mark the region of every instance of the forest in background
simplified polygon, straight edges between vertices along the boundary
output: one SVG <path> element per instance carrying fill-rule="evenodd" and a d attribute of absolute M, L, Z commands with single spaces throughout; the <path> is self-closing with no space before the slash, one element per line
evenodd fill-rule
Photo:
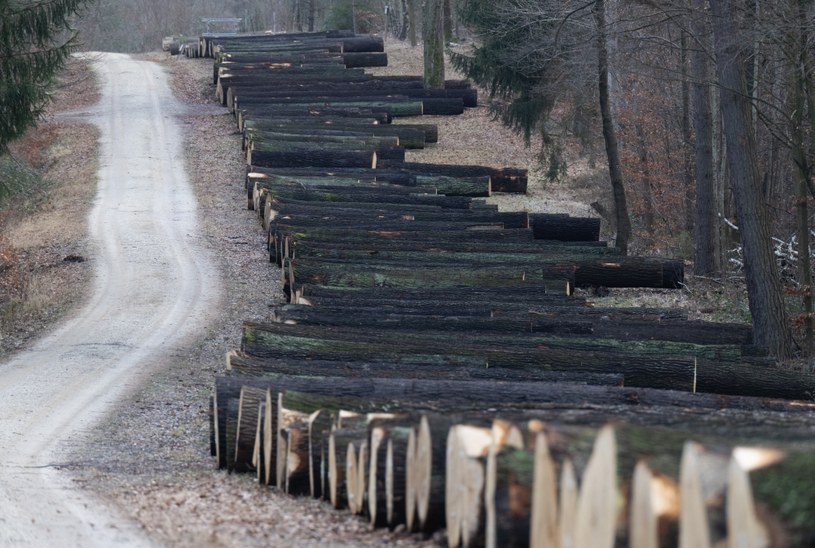
<path fill-rule="evenodd" d="M 617 246 L 626 252 L 630 243 L 639 252 L 670 254 L 693 260 L 695 274 L 711 276 L 735 270 L 745 272 L 759 341 L 775 347 L 774 354 L 789 357 L 795 349 L 813 347 L 811 282 L 809 201 L 815 193 L 810 165 L 815 154 L 815 89 L 812 65 L 812 1 L 769 2 L 761 0 L 683 0 L 676 2 L 481 0 L 342 1 L 290 0 L 270 3 L 228 2 L 217 15 L 241 17 L 246 31 L 319 30 L 337 28 L 384 33 L 416 43 L 422 21 L 428 28 L 428 12 L 443 20 L 444 41 L 472 43 L 473 47 L 454 56 L 454 64 L 490 92 L 496 114 L 526 137 L 541 137 L 541 159 L 551 180 L 569 175 L 569 164 L 608 165 L 612 203 L 596 202 L 597 211 L 617 230 Z M 194 33 L 196 21 L 215 13 L 207 2 L 180 3 L 175 10 L 153 0 L 124 5 L 101 0 L 83 17 L 84 41 L 94 49 L 151 49 L 165 34 Z M 806 342 L 793 342 L 788 333 L 789 316 L 806 327 Z M 112 21 L 129 22 L 115 43 L 102 43 L 116 35 Z M 139 20 L 142 32 L 132 32 L 133 22 Z"/>
<path fill-rule="evenodd" d="M 386 34 L 415 43 L 421 42 L 421 14 L 440 13 L 446 44 L 456 43 L 458 67 L 490 92 L 495 113 L 521 134 L 542 143 L 541 160 L 551 180 L 570 176 L 570 166 L 609 170 L 614 199 L 596 202 L 598 212 L 618 230 L 617 246 L 628 248 L 629 233 L 620 223 L 631 219 L 631 247 L 637 252 L 679 256 L 693 261 L 695 274 L 709 276 L 745 271 L 757 333 L 781 357 L 812 348 L 812 318 L 809 203 L 815 193 L 810 165 L 815 154 L 815 91 L 812 63 L 812 1 L 731 0 L 660 2 L 609 0 L 550 2 L 546 1 L 414 0 L 283 0 L 275 2 L 235 1 L 215 4 L 206 0 L 170 4 L 153 0 L 124 3 L 102 0 L 85 6 L 77 22 L 83 49 L 134 52 L 158 49 L 164 35 L 194 36 L 203 30 L 202 17 L 239 17 L 244 32 L 344 29 Z M 789 340 L 789 323 L 806 326 L 806 340 Z M 615 161 L 611 161 L 610 134 L 613 138 Z"/>

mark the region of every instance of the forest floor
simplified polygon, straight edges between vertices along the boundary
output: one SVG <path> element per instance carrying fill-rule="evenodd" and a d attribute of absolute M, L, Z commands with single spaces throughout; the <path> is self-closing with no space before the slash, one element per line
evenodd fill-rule
<path fill-rule="evenodd" d="M 361 546 L 438 544 L 439 538 L 427 540 L 397 532 L 370 531 L 365 522 L 319 502 L 259 489 L 251 478 L 216 472 L 209 453 L 208 400 L 213 378 L 224 370 L 224 354 L 240 345 L 241 322 L 268 320 L 270 308 L 280 302 L 279 274 L 269 264 L 263 248 L 263 235 L 254 213 L 246 210 L 239 137 L 231 116 L 214 104 L 210 60 L 192 60 L 151 53 L 140 58 L 159 62 L 169 74 L 176 98 L 192 107 L 177 117 L 182 124 L 186 170 L 198 200 L 199 237 L 215 258 L 221 289 L 218 320 L 193 342 L 164 356 L 154 375 L 119 406 L 69 458 L 74 481 L 119 508 L 157 543 L 178 546 L 299 546 L 331 544 Z M 65 85 L 47 121 L 15 147 L 15 155 L 46 181 L 36 191 L 12 200 L 0 214 L 0 360 L 30 345 L 88 296 L 90 274 L 86 219 L 95 196 L 97 130 L 77 117 L 55 114 L 92 108 L 98 96 L 86 65 L 78 62 L 64 78 Z M 483 105 L 460 116 L 428 120 L 439 124 L 440 144 L 410 155 L 418 162 L 469 163 L 533 168 L 536 162 L 535 148 L 526 149 L 521 140 L 492 119 Z M 687 289 L 675 291 L 614 290 L 597 305 L 667 306 L 686 308 L 692 317 L 734 320 L 744 313 L 742 282 L 688 278 Z M 495 197 L 501 208 L 594 215 L 588 204 L 604 194 L 601 176 L 586 172 L 560 183 L 544 183 L 541 174 L 533 169 L 528 195 Z M 420 51 L 389 41 L 390 68 L 376 70 L 404 74 L 420 74 Z"/>

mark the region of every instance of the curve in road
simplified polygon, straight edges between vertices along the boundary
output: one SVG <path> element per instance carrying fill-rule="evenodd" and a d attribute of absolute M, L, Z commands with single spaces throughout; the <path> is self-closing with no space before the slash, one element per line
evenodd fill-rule
<path fill-rule="evenodd" d="M 95 277 L 91 301 L 55 332 L 0 366 L 0 536 L 0 545 L 61 546 L 143 546 L 151 543 L 139 530 L 93 497 L 77 489 L 60 469 L 67 447 L 114 408 L 119 401 L 161 366 L 170 348 L 204 329 L 219 297 L 217 276 L 196 229 L 196 200 L 184 170 L 181 134 L 176 117 L 184 108 L 173 99 L 164 71 L 156 64 L 116 54 L 95 55 L 93 65 L 101 80 L 102 98 L 91 117 L 101 130 L 98 191 L 88 223 L 95 250 Z"/>

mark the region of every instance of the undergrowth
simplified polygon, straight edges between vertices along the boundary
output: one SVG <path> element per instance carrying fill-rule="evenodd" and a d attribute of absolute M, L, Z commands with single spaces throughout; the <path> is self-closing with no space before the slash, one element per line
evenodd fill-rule
<path fill-rule="evenodd" d="M 24 162 L 17 158 L 9 154 L 0 156 L 0 208 L 7 207 L 12 200 L 21 196 L 30 195 L 32 191 L 37 191 L 42 185 L 42 178 L 38 173 Z"/>

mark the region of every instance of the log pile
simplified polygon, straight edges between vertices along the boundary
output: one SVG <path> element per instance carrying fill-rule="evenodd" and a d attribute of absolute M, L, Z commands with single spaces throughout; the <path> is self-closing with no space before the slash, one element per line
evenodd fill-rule
<path fill-rule="evenodd" d="M 365 517 L 374 526 L 432 535 L 444 529 L 449 546 L 715 546 L 807 545 L 813 543 L 812 435 L 815 377 L 776 368 L 746 326 L 696 321 L 673 309 L 605 308 L 573 295 L 576 287 L 681 288 L 684 263 L 660 258 L 624 257 L 599 239 L 599 220 L 498 210 L 484 199 L 495 192 L 526 192 L 526 172 L 517 169 L 404 162 L 404 149 L 419 149 L 439 139 L 437 129 L 413 117 L 394 125 L 394 117 L 457 112 L 475 104 L 475 93 L 467 84 L 451 80 L 442 92 L 426 92 L 415 78 L 375 78 L 359 68 L 386 62 L 380 38 L 338 33 L 210 37 L 201 39 L 196 54 L 213 57 L 216 95 L 235 114 L 247 159 L 247 204 L 258 216 L 273 269 L 279 267 L 286 303 L 274 308 L 267 323 L 245 323 L 240 349 L 228 354 L 226 373 L 216 379 L 212 400 L 211 445 L 219 469 L 255 474 L 260 485 L 319 499 Z"/>

